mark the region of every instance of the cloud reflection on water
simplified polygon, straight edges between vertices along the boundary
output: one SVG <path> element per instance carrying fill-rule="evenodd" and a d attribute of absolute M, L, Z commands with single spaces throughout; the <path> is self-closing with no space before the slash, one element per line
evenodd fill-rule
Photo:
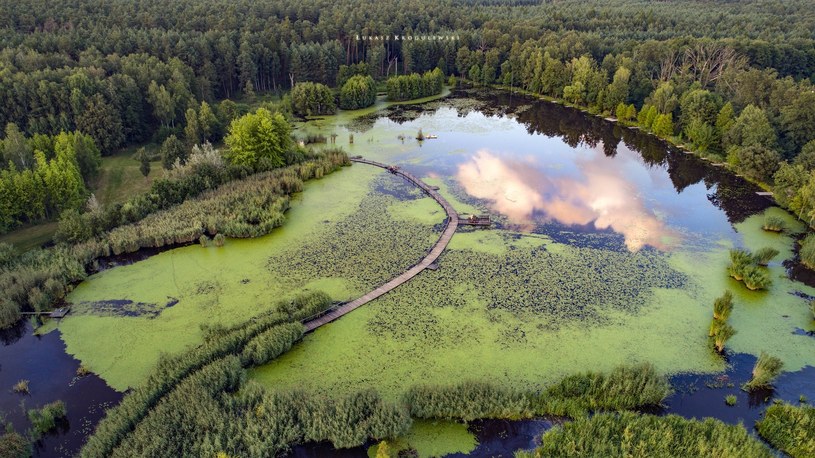
<path fill-rule="evenodd" d="M 508 217 L 510 222 L 531 228 L 536 219 L 553 219 L 565 225 L 586 225 L 591 223 L 598 229 L 611 229 L 623 235 L 629 250 L 636 251 L 647 245 L 664 250 L 668 249 L 677 235 L 646 206 L 638 188 L 631 178 L 625 176 L 626 165 L 620 157 L 611 158 L 591 150 L 589 156 L 575 156 L 574 163 L 577 167 L 577 172 L 564 171 L 543 164 L 536 157 L 514 158 L 501 157 L 483 149 L 475 154 L 471 160 L 458 166 L 457 178 L 467 193 L 478 198 L 488 200 L 494 210 Z"/>

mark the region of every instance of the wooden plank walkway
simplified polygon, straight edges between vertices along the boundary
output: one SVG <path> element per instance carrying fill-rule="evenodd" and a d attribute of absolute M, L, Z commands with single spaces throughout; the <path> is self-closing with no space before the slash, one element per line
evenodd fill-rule
<path fill-rule="evenodd" d="M 339 307 L 317 318 L 304 322 L 306 333 L 337 319 L 363 305 L 376 299 L 410 280 L 436 261 L 447 246 L 457 229 L 459 220 L 458 213 L 435 189 L 411 174 L 396 167 L 385 164 L 356 157 L 350 161 L 383 168 L 403 177 L 425 191 L 431 197 L 438 202 L 447 214 L 446 224 L 441 236 L 426 256 L 417 264 L 393 279 L 362 296 Z"/>

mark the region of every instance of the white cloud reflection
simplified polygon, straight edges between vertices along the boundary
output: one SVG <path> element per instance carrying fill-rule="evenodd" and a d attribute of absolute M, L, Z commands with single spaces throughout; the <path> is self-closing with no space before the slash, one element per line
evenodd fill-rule
<path fill-rule="evenodd" d="M 511 159 L 501 157 L 481 149 L 470 161 L 459 166 L 457 178 L 467 193 L 475 197 L 490 201 L 494 211 L 507 216 L 512 223 L 531 226 L 534 218 L 550 218 L 567 225 L 584 225 L 592 223 L 597 229 L 609 228 L 623 235 L 629 250 L 636 251 L 647 245 L 664 250 L 669 248 L 670 240 L 677 236 L 646 207 L 637 186 L 623 174 L 627 163 L 621 158 L 608 158 L 601 154 L 593 154 L 591 158 L 575 158 L 578 173 L 565 173 L 552 168 L 545 168 L 533 158 Z"/>

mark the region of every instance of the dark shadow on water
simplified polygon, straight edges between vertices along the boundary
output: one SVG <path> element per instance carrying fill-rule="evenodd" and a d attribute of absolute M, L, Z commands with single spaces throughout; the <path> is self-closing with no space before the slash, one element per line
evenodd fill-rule
<path fill-rule="evenodd" d="M 35 336 L 28 321 L 10 330 L 15 334 L 13 339 L 8 338 L 8 331 L 4 331 L 0 348 L 0 409 L 17 432 L 24 433 L 30 426 L 26 413 L 27 409 L 38 408 L 45 404 L 62 399 L 66 404 L 68 414 L 66 419 L 58 424 L 57 428 L 35 444 L 35 456 L 44 457 L 74 456 L 103 415 L 106 409 L 118 404 L 123 395 L 112 389 L 100 378 L 93 374 L 80 377 L 76 375 L 80 363 L 65 352 L 65 347 L 57 330 L 42 336 Z M 30 394 L 24 395 L 11 392 L 11 387 L 21 379 L 29 380 Z"/>
<path fill-rule="evenodd" d="M 341 458 L 367 458 L 367 446 L 338 450 L 333 448 L 331 444 L 327 442 L 320 443 L 312 443 L 294 446 L 291 452 L 286 456 L 292 458 L 320 458 L 324 457 Z"/>
<path fill-rule="evenodd" d="M 480 420 L 470 423 L 469 431 L 475 434 L 478 444 L 475 450 L 467 454 L 458 454 L 445 455 L 449 457 L 477 457 L 481 458 L 496 457 L 513 457 L 515 451 L 532 449 L 540 445 L 540 439 L 544 432 L 556 425 L 562 424 L 565 420 L 557 418 L 537 418 L 524 420 Z"/>

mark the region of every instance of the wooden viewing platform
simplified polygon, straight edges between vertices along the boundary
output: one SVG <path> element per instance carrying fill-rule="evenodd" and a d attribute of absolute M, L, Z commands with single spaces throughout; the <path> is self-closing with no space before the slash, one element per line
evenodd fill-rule
<path fill-rule="evenodd" d="M 353 162 L 371 165 L 385 169 L 394 174 L 399 175 L 411 182 L 423 190 L 443 208 L 447 216 L 444 229 L 441 236 L 425 257 L 419 262 L 401 274 L 375 289 L 360 297 L 328 312 L 321 316 L 304 322 L 305 331 L 309 332 L 321 326 L 333 321 L 367 303 L 376 299 L 410 280 L 427 268 L 438 267 L 434 263 L 448 245 L 459 224 L 459 216 L 455 209 L 432 187 L 428 185 L 418 178 L 396 166 L 386 164 L 368 160 L 358 156 L 349 159 Z"/>
<path fill-rule="evenodd" d="M 483 227 L 488 227 L 492 225 L 491 220 L 489 215 L 471 215 L 470 217 L 464 218 L 459 218 L 459 225 L 465 225 Z"/>

